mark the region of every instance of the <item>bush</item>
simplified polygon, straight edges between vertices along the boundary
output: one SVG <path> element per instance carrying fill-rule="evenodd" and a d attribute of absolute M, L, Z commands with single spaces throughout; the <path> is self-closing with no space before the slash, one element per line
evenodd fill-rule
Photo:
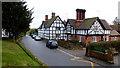
<path fill-rule="evenodd" d="M 56 40 L 58 41 L 58 45 L 64 48 L 71 50 L 82 49 L 82 44 L 81 46 L 79 42 L 75 43 L 73 43 L 70 41 Z"/>
<path fill-rule="evenodd" d="M 79 41 L 75 38 L 74 38 L 72 39 L 71 40 L 72 43 L 77 43 Z"/>
<path fill-rule="evenodd" d="M 110 50 L 112 48 L 116 48 L 114 49 L 120 52 L 120 39 L 119 41 L 115 41 L 101 42 L 97 42 L 89 43 L 87 46 L 89 50 L 93 50 L 105 53 L 105 50 Z"/>
<path fill-rule="evenodd" d="M 101 45 L 103 44 L 99 42 L 96 42 L 88 44 L 88 48 L 89 50 L 93 50 L 105 53 L 105 50 L 108 49 L 103 46 L 105 45 Z"/>

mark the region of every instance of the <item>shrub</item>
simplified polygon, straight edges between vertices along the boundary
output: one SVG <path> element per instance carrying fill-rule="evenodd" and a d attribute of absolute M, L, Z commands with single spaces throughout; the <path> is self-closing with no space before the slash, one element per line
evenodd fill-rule
<path fill-rule="evenodd" d="M 57 39 L 59 46 L 60 46 L 67 49 L 71 50 L 82 49 L 82 47 L 79 42 L 75 43 L 71 43 L 73 42 L 66 40 L 68 41 L 58 40 Z"/>
<path fill-rule="evenodd" d="M 116 50 L 120 52 L 120 39 L 119 41 L 115 41 L 101 42 L 97 42 L 89 43 L 87 46 L 89 50 L 93 50 L 105 53 L 105 50 L 110 50 L 111 48 L 115 48 Z"/>
<path fill-rule="evenodd" d="M 79 41 L 75 38 L 74 38 L 72 39 L 71 40 L 72 43 L 77 43 Z"/>
<path fill-rule="evenodd" d="M 89 50 L 93 50 L 105 53 L 106 48 L 103 46 L 105 45 L 103 45 L 99 42 L 96 42 L 88 44 L 88 48 Z"/>

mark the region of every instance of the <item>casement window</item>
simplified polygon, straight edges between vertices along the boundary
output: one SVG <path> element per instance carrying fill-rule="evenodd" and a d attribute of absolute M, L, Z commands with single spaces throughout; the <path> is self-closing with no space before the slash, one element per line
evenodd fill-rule
<path fill-rule="evenodd" d="M 102 40 L 105 41 L 105 36 L 104 37 L 103 35 Z"/>
<path fill-rule="evenodd" d="M 92 37 L 92 42 L 97 42 L 97 37 L 95 36 Z"/>
<path fill-rule="evenodd" d="M 60 34 L 56 34 L 56 38 L 59 39 L 60 38 Z"/>
<path fill-rule="evenodd" d="M 82 36 L 79 37 L 79 42 L 82 42 Z"/>
<path fill-rule="evenodd" d="M 109 41 L 109 36 L 106 36 L 106 41 Z"/>
<path fill-rule="evenodd" d="M 115 35 L 114 40 L 117 40 L 117 37 Z"/>
<path fill-rule="evenodd" d="M 56 30 L 60 30 L 60 27 L 56 27 Z"/>

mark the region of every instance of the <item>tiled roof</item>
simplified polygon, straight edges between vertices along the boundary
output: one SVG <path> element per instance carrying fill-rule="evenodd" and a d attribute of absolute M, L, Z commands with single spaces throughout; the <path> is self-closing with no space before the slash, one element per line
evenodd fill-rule
<path fill-rule="evenodd" d="M 85 19 L 81 22 L 80 26 L 75 27 L 77 26 L 75 26 L 76 20 L 74 19 L 68 19 L 68 20 L 72 26 L 76 29 L 89 29 L 93 23 L 97 20 L 100 22 L 101 26 L 103 26 L 104 30 L 105 29 L 111 30 L 111 28 L 108 23 L 104 20 L 102 19 L 97 18 L 99 17 L 92 17 L 94 18 L 89 18 Z"/>
<path fill-rule="evenodd" d="M 112 30 L 111 33 L 112 37 L 114 35 L 120 35 L 116 30 Z"/>
<path fill-rule="evenodd" d="M 112 29 L 117 31 L 120 32 L 120 25 L 110 25 Z"/>
<path fill-rule="evenodd" d="M 90 18 L 84 19 L 80 26 L 76 27 L 76 29 L 89 29 L 93 23 L 97 20 L 97 17 L 93 17 L 95 18 Z"/>
<path fill-rule="evenodd" d="M 73 26 L 75 29 L 75 24 L 76 20 L 74 19 L 68 19 L 68 21 L 72 27 Z"/>
<path fill-rule="evenodd" d="M 102 19 L 100 19 L 101 22 L 105 29 L 111 30 L 112 29 L 109 24 L 108 24 L 106 20 Z"/>
<path fill-rule="evenodd" d="M 39 26 L 40 30 L 44 24 L 44 28 L 49 28 L 56 19 L 56 18 L 60 16 L 56 16 L 52 18 L 45 21 L 42 21 L 42 23 L 40 27 Z M 64 21 L 65 22 L 62 21 L 65 26 L 66 22 Z"/>
<path fill-rule="evenodd" d="M 54 21 L 58 16 L 56 16 L 52 18 L 47 20 L 48 21 L 44 21 L 41 23 L 43 23 L 45 28 L 49 28 Z"/>

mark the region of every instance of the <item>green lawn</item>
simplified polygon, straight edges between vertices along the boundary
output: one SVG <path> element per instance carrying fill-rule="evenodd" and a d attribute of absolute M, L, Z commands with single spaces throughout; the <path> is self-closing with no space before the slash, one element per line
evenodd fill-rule
<path fill-rule="evenodd" d="M 1 44 L 0 46 L 2 46 L 2 62 L 2 66 L 41 66 L 37 63 L 26 54 L 17 44 L 12 41 L 8 40 L 2 40 L 2 45 Z"/>

